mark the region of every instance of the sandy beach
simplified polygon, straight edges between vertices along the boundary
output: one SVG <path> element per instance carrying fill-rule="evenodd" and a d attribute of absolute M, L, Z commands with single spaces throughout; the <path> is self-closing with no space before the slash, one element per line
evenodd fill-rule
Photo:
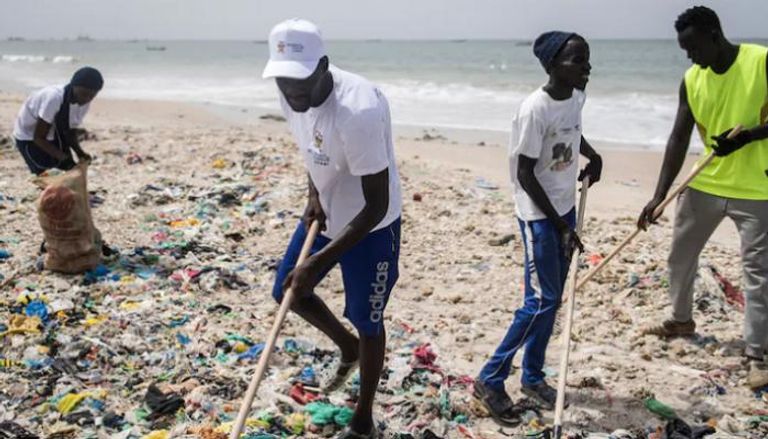
<path fill-rule="evenodd" d="M 92 214 L 105 240 L 120 250 L 118 258 L 105 262 L 112 274 L 83 286 L 83 277 L 32 271 L 42 237 L 35 210 L 36 189 L 20 156 L 12 145 L 0 146 L 0 245 L 13 255 L 0 263 L 0 275 L 19 274 L 0 293 L 0 322 L 7 323 L 19 295 L 45 294 L 49 304 L 59 298 L 69 303 L 61 310 L 79 316 L 56 330 L 60 354 L 79 366 L 79 373 L 63 373 L 47 396 L 35 396 L 43 377 L 30 368 L 0 368 L 0 420 L 13 421 L 42 436 L 64 431 L 74 437 L 111 437 L 104 425 L 66 423 L 52 398 L 64 393 L 104 391 L 105 410 L 120 414 L 128 423 L 121 429 L 138 437 L 156 430 L 202 436 L 195 428 L 215 429 L 235 416 L 246 383 L 255 368 L 255 361 L 217 361 L 217 342 L 230 333 L 263 342 L 277 307 L 270 297 L 275 261 L 280 257 L 304 207 L 305 173 L 285 124 L 245 110 L 166 102 L 96 99 L 85 123 L 93 138 L 82 144 L 96 159 L 89 170 L 89 189 L 99 201 Z M 448 375 L 474 377 L 503 335 L 522 299 L 523 251 L 509 187 L 505 133 L 396 127 L 396 147 L 403 187 L 404 209 L 400 279 L 387 309 L 390 378 L 379 395 L 374 415 L 388 426 L 387 433 L 406 432 L 402 408 L 411 403 L 418 422 L 409 423 L 415 438 L 427 427 L 441 437 L 515 437 L 553 423 L 550 411 L 529 418 L 519 429 L 501 429 L 475 409 L 466 386 L 447 386 L 454 412 L 467 414 L 465 423 L 436 416 L 426 401 L 438 395 L 402 393 L 391 378 L 416 347 L 428 342 L 437 357 L 434 364 Z M 766 437 L 768 430 L 747 420 L 768 413 L 768 399 L 748 390 L 741 361 L 743 313 L 725 299 L 710 266 L 740 290 L 739 240 L 733 225 L 725 221 L 704 251 L 696 295 L 697 337 L 664 341 L 638 334 L 643 326 L 660 322 L 668 313 L 666 262 L 671 236 L 671 206 L 658 225 L 645 233 L 578 295 L 568 382 L 571 405 L 565 415 L 565 429 L 570 433 L 654 432 L 665 423 L 644 408 L 643 401 L 653 395 L 690 423 L 716 425 L 720 437 Z M 594 143 L 604 158 L 603 180 L 589 191 L 583 269 L 593 265 L 634 228 L 637 215 L 653 191 L 663 155 Z M 135 415 L 152 380 L 178 385 L 192 377 L 198 384 L 179 391 L 186 400 L 186 415 L 157 424 Z M 273 407 L 286 379 L 298 369 L 287 355 L 278 353 L 273 373 L 254 410 Z M 10 335 L 0 341 L 5 359 L 40 359 L 43 335 Z M 329 341 L 298 318 L 290 315 L 280 339 L 297 338 L 330 350 Z M 173 257 L 161 251 L 148 277 L 133 271 L 137 248 L 174 250 L 177 242 L 196 243 Z M 0 138 L 8 136 L 23 96 L 0 92 Z M 317 290 L 335 312 L 343 312 L 342 285 L 337 269 Z M 559 334 L 551 342 L 547 359 L 548 380 L 555 386 L 561 349 Z M 508 392 L 519 399 L 519 372 L 508 379 Z M 218 304 L 232 309 L 226 315 L 209 311 Z M 683 169 L 689 170 L 698 157 L 690 155 Z M 188 316 L 180 326 L 168 322 Z"/>

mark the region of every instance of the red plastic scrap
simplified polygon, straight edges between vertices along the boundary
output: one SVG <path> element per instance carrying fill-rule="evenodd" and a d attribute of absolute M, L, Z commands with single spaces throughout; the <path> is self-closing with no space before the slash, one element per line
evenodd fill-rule
<path fill-rule="evenodd" d="M 186 280 L 193 280 L 200 276 L 204 272 L 201 270 L 190 268 L 185 268 L 182 270 L 178 270 L 171 275 L 169 279 L 179 282 L 183 282 Z"/>
<path fill-rule="evenodd" d="M 446 375 L 442 368 L 434 364 L 437 356 L 432 350 L 429 343 L 426 343 L 414 349 L 413 354 L 414 358 L 411 364 L 413 369 L 426 370 L 440 375 L 445 381 Z"/>
<path fill-rule="evenodd" d="M 459 424 L 457 425 L 458 429 L 460 433 L 466 437 L 474 439 L 475 438 L 476 438 L 475 434 L 469 429 L 463 425 Z"/>
<path fill-rule="evenodd" d="M 710 265 L 709 267 L 713 275 L 717 281 L 726 298 L 727 303 L 728 303 L 735 307 L 739 310 L 743 312 L 745 307 L 745 298 L 742 292 L 740 291 L 720 273 L 716 269 L 715 267 Z"/>
<path fill-rule="evenodd" d="M 446 380 L 447 380 L 447 386 L 451 387 L 459 385 L 463 386 L 468 387 L 473 385 L 475 381 L 473 377 L 468 375 L 461 375 L 459 376 L 448 376 Z"/>
<path fill-rule="evenodd" d="M 429 342 L 421 345 L 414 349 L 413 355 L 414 355 L 416 364 L 422 366 L 433 366 L 437 356 L 432 350 Z"/>
<path fill-rule="evenodd" d="M 406 323 L 404 322 L 397 322 L 400 324 L 404 331 L 410 334 L 414 333 L 415 331 L 415 329 Z"/>
<path fill-rule="evenodd" d="M 595 254 L 590 254 L 587 259 L 590 264 L 594 266 L 597 265 L 602 262 L 603 258 L 604 259 L 602 255 L 594 253 Z"/>
<path fill-rule="evenodd" d="M 320 396 L 305 389 L 301 383 L 297 383 L 289 390 L 289 395 L 293 400 L 302 405 L 305 405 L 316 400 L 320 398 Z"/>

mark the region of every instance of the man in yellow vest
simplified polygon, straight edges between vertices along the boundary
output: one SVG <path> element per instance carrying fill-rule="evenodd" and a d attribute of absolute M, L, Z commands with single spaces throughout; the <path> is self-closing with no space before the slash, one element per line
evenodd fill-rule
<path fill-rule="evenodd" d="M 768 386 L 768 368 L 765 357 L 768 352 L 768 139 L 768 87 L 766 47 L 749 44 L 734 45 L 724 37 L 717 14 L 709 8 L 698 6 L 689 9 L 679 16 L 675 24 L 679 44 L 694 65 L 689 68 L 680 87 L 677 116 L 668 143 L 654 197 L 643 210 L 638 221 L 638 227 L 644 229 L 657 218 L 652 213 L 666 196 L 684 161 L 693 128 L 695 123 L 705 145 L 705 153 L 715 152 L 716 157 L 691 183 L 678 199 L 671 251 L 669 257 L 670 295 L 673 307 L 672 318 L 645 332 L 664 337 L 693 335 L 696 329 L 692 316 L 694 279 L 696 275 L 699 255 L 710 236 L 725 216 L 734 220 L 740 234 L 746 302 L 744 335 L 746 343 L 745 354 L 749 363 L 748 385 L 754 389 Z M 736 124 L 746 128 L 732 139 L 725 138 Z"/>

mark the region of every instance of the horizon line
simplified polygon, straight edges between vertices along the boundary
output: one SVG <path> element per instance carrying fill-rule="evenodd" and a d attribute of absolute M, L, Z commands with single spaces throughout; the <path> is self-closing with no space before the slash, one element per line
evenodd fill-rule
<path fill-rule="evenodd" d="M 76 37 L 54 38 L 30 38 L 13 35 L 0 37 L 0 42 L 124 42 L 130 43 L 153 42 L 249 42 L 257 44 L 264 44 L 269 42 L 265 39 L 214 38 L 164 38 L 160 39 L 146 38 L 96 38 L 85 35 Z M 324 40 L 328 42 L 449 42 L 459 43 L 466 42 L 533 42 L 531 38 L 516 37 L 516 38 L 396 38 L 329 38 Z M 590 37 L 588 41 L 674 41 L 675 37 Z M 758 37 L 754 36 L 740 37 L 731 37 L 732 40 L 768 40 L 768 36 Z"/>

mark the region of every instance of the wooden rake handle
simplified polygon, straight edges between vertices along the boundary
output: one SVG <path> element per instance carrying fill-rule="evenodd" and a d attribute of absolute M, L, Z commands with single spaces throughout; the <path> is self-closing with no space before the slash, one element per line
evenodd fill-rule
<path fill-rule="evenodd" d="M 555 407 L 554 431 L 556 439 L 560 437 L 564 409 L 565 393 L 570 345 L 570 341 L 575 303 L 575 297 L 577 274 L 579 263 L 578 263 L 580 252 L 576 249 L 572 258 L 570 266 L 570 278 L 568 294 L 566 298 L 571 298 L 567 305 L 565 326 L 561 336 L 563 349 L 558 377 L 557 396 Z M 584 219 L 587 197 L 587 193 L 589 186 L 589 177 L 585 177 L 582 181 L 576 229 L 576 233 L 580 234 L 583 228 Z"/>
<path fill-rule="evenodd" d="M 238 439 L 243 428 L 255 396 L 260 384 L 263 379 L 277 340 L 278 335 L 281 329 L 294 297 L 294 293 L 292 289 L 288 288 L 283 297 L 277 316 L 270 333 L 264 349 L 261 353 L 256 371 L 249 385 L 244 399 L 239 411 L 238 416 L 229 436 L 230 439 Z M 308 256 L 319 230 L 319 222 L 313 221 L 304 242 L 296 266 L 301 265 Z"/>
<path fill-rule="evenodd" d="M 702 160 L 696 164 L 688 175 L 677 187 L 672 193 L 670 193 L 654 211 L 654 218 L 659 217 L 667 206 L 674 200 L 703 169 L 711 163 L 715 156 L 713 151 Z M 639 234 L 643 229 L 637 228 L 628 236 L 596 266 L 589 271 L 584 276 L 579 282 L 576 287 L 577 290 L 581 288 L 599 272 Z M 743 125 L 737 125 L 728 135 L 729 139 L 733 138 L 743 130 Z"/>

